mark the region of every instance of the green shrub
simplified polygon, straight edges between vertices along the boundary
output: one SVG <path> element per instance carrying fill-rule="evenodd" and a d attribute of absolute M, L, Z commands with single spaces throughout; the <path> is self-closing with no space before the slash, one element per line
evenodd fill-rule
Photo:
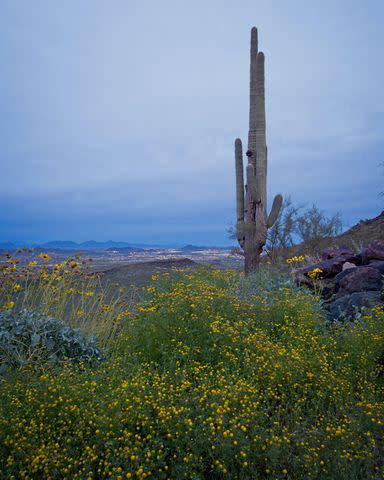
<path fill-rule="evenodd" d="M 97 345 L 94 337 L 85 337 L 79 329 L 71 328 L 63 322 L 43 315 L 37 312 L 24 310 L 20 312 L 8 310 L 0 313 L 0 362 L 2 372 L 10 367 L 20 367 L 31 364 L 43 362 L 49 362 L 53 363 L 67 359 L 91 360 L 101 358 L 101 352 Z"/>

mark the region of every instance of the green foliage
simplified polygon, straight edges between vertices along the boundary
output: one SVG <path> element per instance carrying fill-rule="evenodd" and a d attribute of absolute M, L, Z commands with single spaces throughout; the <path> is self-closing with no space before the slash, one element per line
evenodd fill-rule
<path fill-rule="evenodd" d="M 73 329 L 61 321 L 45 316 L 39 313 L 24 310 L 19 312 L 8 310 L 0 313 L 0 361 L 2 372 L 9 367 L 21 367 L 33 364 L 41 364 L 45 362 L 53 363 L 69 359 L 85 360 L 100 359 L 102 354 L 94 338 L 84 336 L 79 329 Z"/>
<path fill-rule="evenodd" d="M 276 292 L 283 288 L 288 288 L 292 291 L 301 290 L 296 285 L 286 266 L 271 264 L 269 265 L 264 265 L 257 271 L 246 277 L 241 276 L 233 284 L 231 291 L 242 300 L 251 300 L 257 297 L 272 298 L 275 292 Z"/>
<path fill-rule="evenodd" d="M 147 290 L 148 300 L 120 324 L 110 357 L 90 368 L 71 364 L 42 372 L 16 370 L 2 382 L 0 390 L 0 478 L 29 479 L 158 479 L 221 480 L 225 478 L 244 480 L 300 480 L 304 478 L 323 480 L 375 480 L 384 477 L 383 455 L 384 421 L 384 383 L 382 359 L 384 340 L 384 309 L 364 313 L 359 323 L 327 329 L 316 297 L 291 285 L 288 275 L 267 267 L 246 279 L 238 273 L 204 269 L 192 272 L 179 271 L 154 280 Z"/>

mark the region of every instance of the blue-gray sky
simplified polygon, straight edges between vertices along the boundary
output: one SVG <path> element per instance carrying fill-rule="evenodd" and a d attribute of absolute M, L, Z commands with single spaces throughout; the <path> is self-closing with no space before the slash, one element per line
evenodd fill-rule
<path fill-rule="evenodd" d="M 380 193 L 384 188 L 384 137 L 384 64 L 382 60 L 384 4 L 381 0 L 360 1 L 350 0 L 244 0 L 237 2 L 222 0 L 184 2 L 179 0 L 55 0 L 0 0 L 0 166 L 0 241 L 42 242 L 53 239 L 89 240 L 119 240 L 150 243 L 228 244 L 226 229 L 235 222 L 234 139 L 239 136 L 246 142 L 248 123 L 249 55 L 250 28 L 254 25 L 259 28 L 259 47 L 266 55 L 267 142 L 269 154 L 268 193 L 270 202 L 277 192 L 290 196 L 294 204 L 315 204 L 328 215 L 341 212 L 345 228 L 365 218 L 376 216 L 384 207 Z"/>

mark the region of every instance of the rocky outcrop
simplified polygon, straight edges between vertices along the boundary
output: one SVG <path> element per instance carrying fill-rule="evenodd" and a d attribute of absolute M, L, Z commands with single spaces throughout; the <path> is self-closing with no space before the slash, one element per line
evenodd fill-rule
<path fill-rule="evenodd" d="M 296 283 L 321 292 L 329 321 L 348 318 L 352 320 L 356 317 L 356 313 L 366 308 L 384 304 L 383 290 L 384 284 L 384 240 L 374 240 L 359 253 L 355 253 L 346 247 L 327 248 L 321 252 L 321 261 L 310 265 L 296 269 L 293 273 Z"/>

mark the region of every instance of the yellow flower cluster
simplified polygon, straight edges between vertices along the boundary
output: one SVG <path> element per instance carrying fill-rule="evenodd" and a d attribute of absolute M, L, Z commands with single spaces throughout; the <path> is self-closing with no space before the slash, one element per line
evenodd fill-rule
<path fill-rule="evenodd" d="M 319 277 L 323 271 L 322 269 L 318 268 L 314 268 L 314 269 L 307 273 L 307 274 L 309 277 L 314 279 L 319 278 Z"/>
<path fill-rule="evenodd" d="M 305 257 L 301 255 L 302 256 L 294 256 L 290 258 L 286 259 L 286 263 L 290 264 L 293 263 L 301 262 L 305 260 Z"/>
<path fill-rule="evenodd" d="M 116 292 L 112 285 L 101 285 L 98 276 L 89 270 L 88 263 L 79 257 L 71 258 L 58 263 L 46 264 L 52 258 L 46 253 L 40 253 L 32 260 L 14 258 L 9 254 L 4 255 L 6 260 L 0 267 L 0 310 L 27 308 L 33 310 L 37 310 L 46 315 L 65 320 L 72 326 L 81 328 L 85 333 L 98 335 L 107 338 L 118 328 L 118 323 L 131 314 L 131 306 L 120 296 L 125 294 L 120 290 Z"/>

